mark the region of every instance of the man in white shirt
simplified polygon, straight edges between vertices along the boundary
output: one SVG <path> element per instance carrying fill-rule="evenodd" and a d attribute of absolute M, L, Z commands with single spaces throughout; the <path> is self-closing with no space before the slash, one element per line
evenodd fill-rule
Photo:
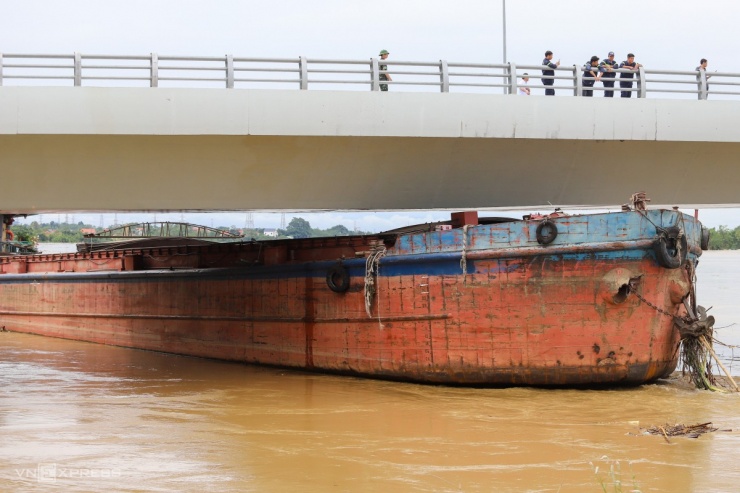
<path fill-rule="evenodd" d="M 522 79 L 522 84 L 524 85 L 519 85 L 518 88 L 518 95 L 521 96 L 529 96 L 530 94 L 530 88 L 526 86 L 529 80 L 528 74 L 524 72 Z"/>
<path fill-rule="evenodd" d="M 702 72 L 704 76 L 704 80 L 706 84 L 706 91 L 709 91 L 708 79 L 712 76 L 707 74 L 706 70 L 707 70 L 708 63 L 707 59 L 703 58 L 700 61 L 700 65 L 696 67 L 698 88 L 699 92 L 699 99 L 702 99 Z"/>

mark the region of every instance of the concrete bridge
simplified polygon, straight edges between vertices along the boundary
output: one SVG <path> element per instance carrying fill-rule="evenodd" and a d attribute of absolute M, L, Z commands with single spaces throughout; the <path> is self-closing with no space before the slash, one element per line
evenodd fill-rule
<path fill-rule="evenodd" d="M 645 189 L 655 204 L 692 206 L 739 205 L 740 101 L 551 97 L 449 93 L 138 87 L 16 87 L 0 86 L 0 164 L 4 187 L 0 197 L 0 211 L 16 213 L 79 211 L 458 209 L 552 205 L 575 206 L 608 206 L 626 202 L 631 193 Z"/>

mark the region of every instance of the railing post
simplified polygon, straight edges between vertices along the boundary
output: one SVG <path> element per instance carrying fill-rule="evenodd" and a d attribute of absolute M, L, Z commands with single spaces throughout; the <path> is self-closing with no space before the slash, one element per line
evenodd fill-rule
<path fill-rule="evenodd" d="M 371 91 L 379 91 L 380 87 L 379 86 L 379 64 L 377 58 L 371 58 Z"/>
<path fill-rule="evenodd" d="M 640 66 L 638 69 L 637 92 L 637 98 L 646 98 L 646 89 L 645 72 L 644 67 Z"/>
<path fill-rule="evenodd" d="M 158 55 L 155 53 L 151 53 L 150 72 L 150 87 L 158 87 Z"/>
<path fill-rule="evenodd" d="M 233 55 L 226 55 L 225 61 L 226 67 L 226 88 L 230 89 L 234 88 L 234 68 Z"/>
<path fill-rule="evenodd" d="M 442 93 L 449 93 L 449 75 L 448 64 L 446 60 L 440 60 L 440 89 Z"/>
<path fill-rule="evenodd" d="M 82 77 L 81 54 L 75 51 L 74 56 L 74 86 L 77 87 L 81 86 Z"/>
<path fill-rule="evenodd" d="M 508 86 L 509 94 L 517 95 L 518 84 L 517 81 L 516 67 L 514 63 L 508 63 L 508 69 L 509 75 Z"/>
<path fill-rule="evenodd" d="M 2 53 L 0 53 L 0 86 L 4 85 L 3 84 L 3 60 Z"/>
<path fill-rule="evenodd" d="M 706 77 L 706 72 L 703 68 L 699 70 L 698 89 L 698 100 L 706 100 L 708 97 L 708 85 Z"/>
<path fill-rule="evenodd" d="M 577 65 L 573 65 L 574 87 L 574 96 L 578 96 L 578 97 L 582 96 L 583 87 L 582 82 L 582 72 Z"/>
<path fill-rule="evenodd" d="M 308 73 L 307 62 L 306 57 L 300 56 L 299 59 L 300 83 L 300 90 L 308 90 Z"/>

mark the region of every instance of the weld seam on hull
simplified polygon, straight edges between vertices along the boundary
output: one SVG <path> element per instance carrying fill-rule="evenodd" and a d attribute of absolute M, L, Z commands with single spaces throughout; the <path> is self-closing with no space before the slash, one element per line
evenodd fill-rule
<path fill-rule="evenodd" d="M 360 318 L 305 318 L 261 317 L 225 317 L 160 315 L 132 314 L 100 314 L 25 312 L 0 311 L 0 315 L 15 316 L 84 318 L 136 319 L 175 320 L 222 321 L 269 322 L 304 323 L 308 322 L 325 323 L 360 323 L 377 322 L 377 317 L 370 318 L 366 317 Z M 409 316 L 382 316 L 382 322 L 403 322 L 445 320 L 452 317 L 448 314 Z"/>

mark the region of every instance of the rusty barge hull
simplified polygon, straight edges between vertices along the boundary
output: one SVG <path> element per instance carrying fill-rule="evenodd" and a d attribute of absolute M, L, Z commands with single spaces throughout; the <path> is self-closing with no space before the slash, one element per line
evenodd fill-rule
<path fill-rule="evenodd" d="M 701 252 L 701 225 L 691 217 L 674 211 L 629 212 L 548 218 L 558 235 L 547 245 L 538 243 L 540 220 L 457 226 L 449 230 L 389 233 L 381 235 L 198 245 L 143 246 L 70 254 L 0 258 L 0 322 L 7 330 L 201 357 L 409 381 L 473 385 L 562 385 L 638 384 L 666 376 L 676 368 L 680 338 L 671 318 L 645 303 L 677 315 L 690 287 L 690 271 Z M 688 253 L 678 268 L 664 268 L 655 254 L 656 228 L 680 224 L 687 239 Z"/>

